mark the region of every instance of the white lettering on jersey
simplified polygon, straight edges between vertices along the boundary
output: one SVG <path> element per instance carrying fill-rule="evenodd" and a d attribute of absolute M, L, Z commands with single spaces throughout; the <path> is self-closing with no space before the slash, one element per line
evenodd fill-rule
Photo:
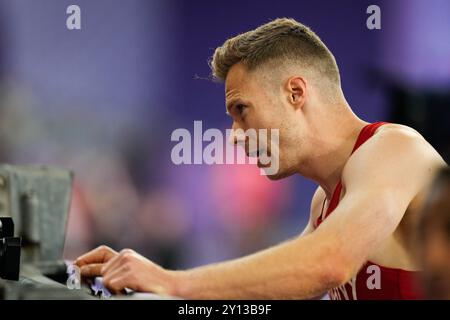
<path fill-rule="evenodd" d="M 366 285 L 369 290 L 377 289 L 381 289 L 381 271 L 379 266 L 375 265 L 371 265 L 367 267 L 366 272 L 366 273 L 371 275 L 367 278 Z"/>
<path fill-rule="evenodd" d="M 343 300 L 341 299 L 348 300 L 357 300 L 356 281 L 356 276 L 350 280 L 350 281 L 345 284 L 338 287 L 332 288 L 329 292 L 330 298 L 333 300 Z M 351 296 L 348 295 L 348 290 L 347 292 L 346 286 L 349 286 L 351 290 Z"/>

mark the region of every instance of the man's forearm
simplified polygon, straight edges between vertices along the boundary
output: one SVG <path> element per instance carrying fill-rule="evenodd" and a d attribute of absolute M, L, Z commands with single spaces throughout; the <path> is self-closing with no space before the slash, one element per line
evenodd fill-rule
<path fill-rule="evenodd" d="M 279 245 L 243 258 L 205 266 L 178 273 L 179 279 L 176 295 L 189 299 L 292 299 L 313 298 L 322 294 L 330 288 L 340 284 L 343 278 L 339 265 L 334 263 L 332 245 L 318 239 L 311 235 L 288 241 Z"/>

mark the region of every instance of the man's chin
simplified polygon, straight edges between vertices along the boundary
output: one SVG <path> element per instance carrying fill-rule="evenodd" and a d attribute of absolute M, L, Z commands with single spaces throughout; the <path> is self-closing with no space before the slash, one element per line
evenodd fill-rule
<path fill-rule="evenodd" d="M 283 171 L 279 169 L 277 172 L 273 173 L 272 172 L 272 168 L 268 167 L 267 168 L 261 167 L 260 168 L 262 174 L 263 174 L 269 179 L 273 181 L 279 180 L 287 177 L 293 174 L 287 172 L 283 172 Z"/>
<path fill-rule="evenodd" d="M 266 176 L 269 180 L 274 181 L 276 181 L 284 178 L 286 176 L 281 175 L 277 173 L 278 174 L 266 175 Z"/>

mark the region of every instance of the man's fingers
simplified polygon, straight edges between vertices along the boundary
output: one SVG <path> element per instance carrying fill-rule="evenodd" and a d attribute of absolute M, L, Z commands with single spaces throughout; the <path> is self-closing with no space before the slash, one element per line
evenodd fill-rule
<path fill-rule="evenodd" d="M 106 263 L 103 266 L 101 271 L 103 276 L 104 275 L 105 275 L 116 269 L 120 266 L 120 254 L 112 258 Z"/>
<path fill-rule="evenodd" d="M 81 266 L 80 271 L 82 277 L 93 277 L 100 276 L 101 274 L 101 270 L 104 264 L 99 263 L 97 264 L 93 264 L 85 265 Z"/>
<path fill-rule="evenodd" d="M 77 266 L 81 267 L 84 265 L 102 263 L 104 263 L 108 261 L 113 257 L 117 255 L 118 253 L 110 248 L 105 246 L 101 246 L 77 258 L 74 262 Z"/>
<path fill-rule="evenodd" d="M 116 256 L 108 261 L 104 266 L 101 274 L 105 274 L 119 267 L 123 263 L 130 260 L 131 259 L 133 255 L 133 251 L 129 249 L 124 249 Z"/>
<path fill-rule="evenodd" d="M 107 286 L 109 286 L 110 282 L 115 279 L 117 280 L 119 278 L 123 277 L 129 270 L 129 268 L 127 268 L 124 266 L 119 266 L 118 268 L 110 270 L 110 272 L 104 273 L 103 274 L 103 283 Z"/>
<path fill-rule="evenodd" d="M 107 288 L 115 293 L 120 293 L 126 288 L 130 285 L 129 284 L 128 276 L 119 273 L 115 276 L 104 282 L 104 284 Z M 134 288 L 129 288 L 132 289 Z"/>

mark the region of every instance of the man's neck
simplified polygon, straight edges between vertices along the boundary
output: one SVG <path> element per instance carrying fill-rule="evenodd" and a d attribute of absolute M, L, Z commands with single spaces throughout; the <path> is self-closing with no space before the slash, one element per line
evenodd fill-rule
<path fill-rule="evenodd" d="M 327 117 L 325 121 L 321 118 L 320 127 L 317 126 L 317 134 L 314 140 L 316 144 L 313 148 L 312 155 L 308 162 L 307 166 L 302 169 L 306 170 L 299 170 L 299 173 L 317 182 L 325 192 L 328 199 L 330 199 L 334 189 L 341 178 L 343 170 L 350 156 L 358 136 L 362 128 L 369 123 L 360 119 L 353 113 L 348 104 L 341 112 L 333 117 Z"/>

